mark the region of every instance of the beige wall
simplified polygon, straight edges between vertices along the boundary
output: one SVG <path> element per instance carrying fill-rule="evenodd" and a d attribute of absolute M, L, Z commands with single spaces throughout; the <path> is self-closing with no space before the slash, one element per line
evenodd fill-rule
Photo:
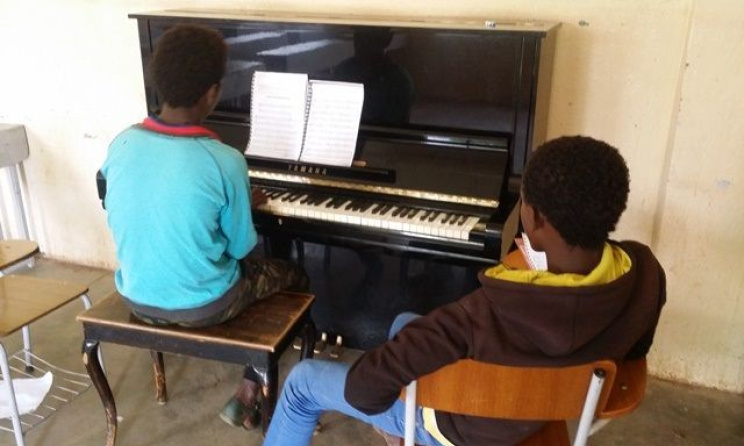
<path fill-rule="evenodd" d="M 653 245 L 668 273 L 668 301 L 650 360 L 651 372 L 663 377 L 741 392 L 744 388 L 744 241 L 739 225 L 744 224 L 744 127 L 740 124 L 744 110 L 744 3 L 738 0 L 535 0 L 528 5 L 519 0 L 453 2 L 449 0 L 375 1 L 333 0 L 235 1 L 210 1 L 211 7 L 268 9 L 386 15 L 408 19 L 426 15 L 497 18 L 530 18 L 563 22 L 558 36 L 548 137 L 579 133 L 595 136 L 619 147 L 630 165 L 632 179 L 630 203 L 615 237 L 634 238 Z M 92 180 L 104 157 L 107 144 L 120 129 L 143 118 L 144 108 L 139 50 L 135 22 L 126 18 L 128 12 L 191 6 L 206 2 L 153 0 L 147 1 L 0 1 L 0 122 L 24 123 L 28 129 L 32 155 L 25 167 L 36 236 L 48 256 L 90 265 L 115 266 L 114 251 Z"/>

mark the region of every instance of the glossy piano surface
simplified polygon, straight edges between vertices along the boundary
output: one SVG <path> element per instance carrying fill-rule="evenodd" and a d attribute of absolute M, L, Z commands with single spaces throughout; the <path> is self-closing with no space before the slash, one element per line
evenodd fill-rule
<path fill-rule="evenodd" d="M 432 145 L 391 140 L 365 135 L 361 139 L 357 157 L 360 166 L 350 168 L 328 167 L 253 158 L 248 159 L 252 184 L 263 188 L 269 195 L 269 203 L 258 210 L 256 220 L 259 231 L 270 233 L 279 231 L 286 235 L 314 242 L 338 245 L 367 243 L 408 254 L 426 255 L 460 262 L 495 263 L 500 254 L 501 210 L 507 208 L 500 203 L 509 154 L 501 139 L 494 139 L 490 146 L 484 145 L 478 148 L 454 143 Z"/>
<path fill-rule="evenodd" d="M 312 79 L 338 80 L 364 83 L 365 97 L 353 166 L 344 168 L 247 157 L 252 185 L 268 193 L 270 202 L 253 212 L 255 223 L 266 242 L 266 253 L 294 257 L 308 269 L 317 296 L 313 316 L 320 329 L 344 336 L 347 346 L 369 348 L 384 341 L 389 324 L 398 311 L 426 312 L 461 295 L 476 286 L 477 269 L 496 263 L 514 237 L 521 174 L 530 152 L 544 140 L 557 24 L 532 21 L 499 21 L 492 18 L 405 20 L 397 18 L 346 16 L 302 16 L 295 13 L 198 10 L 177 10 L 132 14 L 138 23 L 148 113 L 156 113 L 159 107 L 158 95 L 147 77 L 147 65 L 158 37 L 176 23 L 197 23 L 220 29 L 228 45 L 228 70 L 223 82 L 222 100 L 204 124 L 216 132 L 224 142 L 243 152 L 250 136 L 251 75 L 258 70 L 305 73 Z"/>

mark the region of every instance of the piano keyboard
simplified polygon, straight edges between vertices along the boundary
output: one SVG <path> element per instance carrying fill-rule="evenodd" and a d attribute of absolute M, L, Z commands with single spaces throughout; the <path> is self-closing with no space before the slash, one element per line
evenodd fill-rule
<path fill-rule="evenodd" d="M 264 190 L 268 202 L 258 207 L 259 210 L 278 216 L 287 216 L 334 222 L 365 227 L 451 239 L 468 240 L 470 233 L 480 220 L 479 217 L 458 213 L 451 213 L 408 206 L 388 204 L 368 200 L 337 197 L 331 195 L 289 191 L 276 191 Z"/>

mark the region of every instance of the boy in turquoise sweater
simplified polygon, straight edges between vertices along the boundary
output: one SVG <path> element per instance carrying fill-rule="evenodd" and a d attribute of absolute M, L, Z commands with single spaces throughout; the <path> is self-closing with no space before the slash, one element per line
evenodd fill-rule
<path fill-rule="evenodd" d="M 180 25 L 167 30 L 159 40 L 149 67 L 149 73 L 156 87 L 162 107 L 159 114 L 123 131 L 112 142 L 101 172 L 107 183 L 105 206 L 108 212 L 108 223 L 114 238 L 119 268 L 115 274 L 116 287 L 136 317 L 148 323 L 158 325 L 174 324 L 187 327 L 200 327 L 218 324 L 234 317 L 253 302 L 283 289 L 306 290 L 308 285 L 307 276 L 299 267 L 283 260 L 251 259 L 246 257 L 258 242 L 250 209 L 266 199 L 257 191 L 251 193 L 245 158 L 236 150 L 220 142 L 218 136 L 199 124 L 212 112 L 220 97 L 220 83 L 226 69 L 227 49 L 220 32 L 203 27 Z M 259 412 L 257 408 L 258 375 L 247 366 L 243 382 L 233 398 L 227 403 L 221 415 L 230 424 L 255 428 Z"/>

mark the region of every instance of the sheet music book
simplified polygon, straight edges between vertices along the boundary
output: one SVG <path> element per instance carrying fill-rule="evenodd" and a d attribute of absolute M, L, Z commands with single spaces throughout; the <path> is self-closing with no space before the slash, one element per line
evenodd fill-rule
<path fill-rule="evenodd" d="M 255 72 L 253 78 L 251 108 L 251 133 L 245 153 L 249 155 L 339 166 L 351 166 L 355 150 L 364 96 L 363 84 L 331 81 L 309 80 L 307 74 L 264 72 Z"/>
<path fill-rule="evenodd" d="M 308 78 L 306 74 L 259 72 L 254 72 L 252 87 L 251 108 L 251 128 L 249 141 L 245 154 L 272 158 L 287 159 L 297 161 L 300 155 L 304 136 L 307 107 Z"/>

